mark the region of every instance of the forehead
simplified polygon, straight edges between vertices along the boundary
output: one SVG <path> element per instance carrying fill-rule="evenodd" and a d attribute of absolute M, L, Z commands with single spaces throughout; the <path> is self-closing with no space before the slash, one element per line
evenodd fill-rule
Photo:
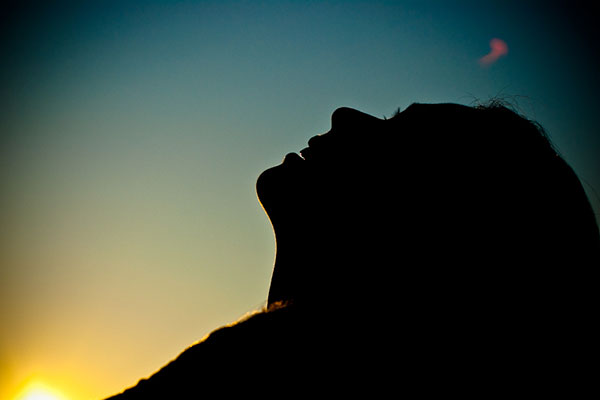
<path fill-rule="evenodd" d="M 477 110 L 470 107 L 452 103 L 428 104 L 413 103 L 391 120 L 390 133 L 388 137 L 390 148 L 409 147 L 415 152 L 424 151 L 431 154 L 447 151 L 456 152 L 474 144 L 473 135 L 480 123 Z"/>
<path fill-rule="evenodd" d="M 430 104 L 425 104 L 413 103 L 402 112 L 397 115 L 392 119 L 394 128 L 394 131 L 417 135 L 422 139 L 426 137 L 432 138 L 441 136 L 448 140 L 448 136 L 453 136 L 463 134 L 477 124 L 477 110 L 467 106 L 452 103 Z"/>
<path fill-rule="evenodd" d="M 472 111 L 471 107 L 453 103 L 425 104 L 417 103 L 413 103 L 402 112 L 397 115 L 400 116 L 411 116 L 436 117 L 440 117 L 444 116 L 449 117 L 464 115 Z"/>

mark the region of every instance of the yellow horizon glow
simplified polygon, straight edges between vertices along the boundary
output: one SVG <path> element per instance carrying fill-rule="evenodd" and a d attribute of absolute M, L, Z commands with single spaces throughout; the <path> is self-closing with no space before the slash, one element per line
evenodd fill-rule
<path fill-rule="evenodd" d="M 69 400 L 66 396 L 57 390 L 43 383 L 44 382 L 35 381 L 26 385 L 12 400 Z"/>

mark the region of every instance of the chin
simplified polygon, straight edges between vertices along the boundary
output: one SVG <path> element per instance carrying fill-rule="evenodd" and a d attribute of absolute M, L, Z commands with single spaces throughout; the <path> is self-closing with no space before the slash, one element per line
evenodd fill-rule
<path fill-rule="evenodd" d="M 276 196 L 277 178 L 277 172 L 272 170 L 278 167 L 273 167 L 262 172 L 259 176 L 256 183 L 256 191 L 258 199 L 260 203 L 268 214 L 271 205 L 275 200 Z"/>
<path fill-rule="evenodd" d="M 283 164 L 270 168 L 261 173 L 256 182 L 256 191 L 258 199 L 273 225 L 278 225 L 277 222 L 286 220 L 290 217 L 297 218 L 302 215 L 302 211 L 306 206 L 305 200 L 307 187 L 305 178 L 303 172 L 296 168 L 292 168 L 284 163 Z"/>

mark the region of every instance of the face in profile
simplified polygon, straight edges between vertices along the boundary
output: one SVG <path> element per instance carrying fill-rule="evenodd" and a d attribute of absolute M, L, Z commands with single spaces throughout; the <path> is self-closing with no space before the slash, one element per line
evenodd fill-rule
<path fill-rule="evenodd" d="M 315 218 L 320 218 L 318 223 L 322 226 L 335 217 L 338 211 L 357 200 L 361 192 L 365 190 L 365 175 L 369 174 L 366 168 L 369 159 L 375 157 L 372 153 L 373 143 L 380 141 L 388 122 L 349 108 L 340 108 L 333 113 L 330 132 L 311 138 L 308 142 L 308 147 L 298 153 L 287 154 L 281 164 L 261 173 L 257 183 L 257 194 L 275 229 L 285 231 L 288 225 L 297 227 L 310 221 L 316 224 Z"/>
<path fill-rule="evenodd" d="M 331 287 L 352 289 L 355 285 L 345 280 L 354 276 L 352 272 L 359 256 L 358 252 L 349 252 L 348 248 L 357 250 L 372 247 L 369 243 L 374 236 L 368 227 L 371 214 L 367 197 L 374 197 L 372 191 L 377 174 L 373 161 L 379 158 L 378 144 L 385 137 L 389 121 L 376 118 L 353 109 L 341 108 L 333 112 L 331 128 L 327 133 L 310 138 L 307 147 L 298 154 L 292 153 L 286 155 L 282 163 L 262 173 L 257 182 L 257 194 L 274 228 L 277 245 L 276 262 L 269 295 L 269 302 L 304 298 L 321 298 L 332 293 Z"/>
<path fill-rule="evenodd" d="M 269 298 L 277 300 L 328 294 L 335 297 L 367 292 L 379 296 L 383 293 L 413 293 L 421 287 L 444 289 L 450 280 L 460 285 L 494 269 L 481 270 L 482 260 L 488 265 L 515 266 L 514 259 L 539 259 L 556 255 L 557 248 L 565 257 L 597 247 L 598 229 L 585 193 L 570 167 L 558 156 L 538 126 L 504 107 L 469 107 L 453 104 L 414 104 L 389 119 L 380 119 L 350 108 L 340 108 L 333 113 L 330 131 L 309 139 L 308 146 L 298 154 L 288 153 L 281 164 L 263 172 L 257 182 L 257 194 L 274 228 L 277 244 L 276 262 Z M 458 270 L 450 265 L 461 265 Z"/>
<path fill-rule="evenodd" d="M 338 236 L 364 224 L 372 224 L 402 212 L 401 205 L 408 206 L 411 201 L 423 202 L 432 201 L 417 194 L 421 176 L 433 174 L 438 162 L 452 152 L 447 143 L 448 128 L 457 122 L 444 117 L 452 113 L 455 120 L 468 111 L 468 107 L 451 104 L 437 104 L 433 105 L 413 104 L 404 111 L 389 119 L 380 119 L 350 108 L 339 108 L 331 116 L 331 128 L 327 133 L 313 137 L 308 142 L 308 147 L 297 153 L 287 154 L 282 163 L 262 173 L 257 182 L 257 194 L 277 233 L 311 223 L 312 230 L 326 231 L 330 234 L 337 229 Z"/>
<path fill-rule="evenodd" d="M 257 182 L 257 194 L 274 228 L 277 245 L 276 262 L 269 299 L 297 299 L 304 294 L 331 293 L 334 286 L 337 293 L 359 291 L 356 284 L 364 285 L 379 274 L 364 274 L 364 265 L 387 262 L 394 251 L 396 260 L 408 256 L 406 249 L 415 247 L 410 243 L 426 235 L 416 225 L 420 211 L 433 201 L 418 185 L 421 174 L 428 169 L 422 159 L 415 162 L 423 153 L 422 140 L 433 140 L 433 134 L 415 136 L 415 127 L 427 125 L 426 111 L 436 106 L 425 105 L 414 105 L 390 119 L 380 119 L 350 108 L 339 108 L 331 116 L 331 128 L 327 133 L 313 137 L 299 154 L 291 153 L 286 155 L 282 163 L 262 173 Z M 388 278 L 392 277 L 396 272 L 388 271 Z M 424 224 L 424 230 L 429 231 L 429 224 Z"/>

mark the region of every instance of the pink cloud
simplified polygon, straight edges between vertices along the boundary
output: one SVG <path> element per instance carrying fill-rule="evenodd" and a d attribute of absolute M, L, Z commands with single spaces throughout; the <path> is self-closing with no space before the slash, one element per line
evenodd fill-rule
<path fill-rule="evenodd" d="M 485 67 L 490 65 L 496 62 L 500 57 L 505 56 L 508 52 L 508 47 L 506 43 L 502 40 L 497 38 L 493 38 L 490 42 L 490 52 L 486 55 L 479 59 L 479 64 Z"/>

